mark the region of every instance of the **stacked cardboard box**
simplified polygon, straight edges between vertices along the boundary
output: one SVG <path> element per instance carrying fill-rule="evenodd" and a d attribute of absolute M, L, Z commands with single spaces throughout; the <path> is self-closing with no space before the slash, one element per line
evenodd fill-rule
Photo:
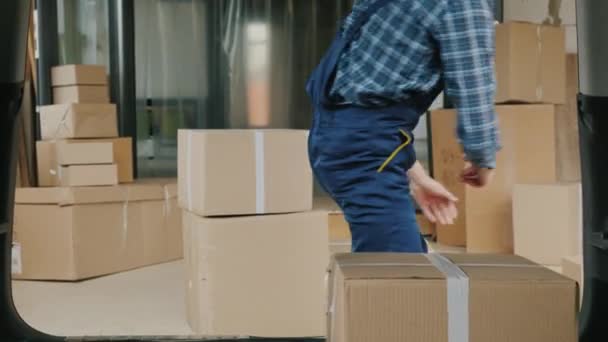
<path fill-rule="evenodd" d="M 182 258 L 181 213 L 177 206 L 177 187 L 174 181 L 125 185 L 133 182 L 132 138 L 118 138 L 116 105 L 109 103 L 107 78 L 104 66 L 84 65 L 68 65 L 52 68 L 52 79 L 55 105 L 40 107 L 41 141 L 37 142 L 37 155 L 39 188 L 21 188 L 16 195 L 13 259 L 13 275 L 14 279 L 76 281 Z"/>
<path fill-rule="evenodd" d="M 105 67 L 92 65 L 66 65 L 52 68 L 52 80 L 55 105 L 40 106 L 40 124 L 42 141 L 37 142 L 37 153 L 39 182 L 39 186 L 94 186 L 115 185 L 119 183 L 128 183 L 133 181 L 132 138 L 118 138 L 116 105 L 109 103 L 107 78 Z"/>
<path fill-rule="evenodd" d="M 183 210 L 185 260 L 187 269 L 186 284 L 188 321 L 195 333 L 206 335 L 240 335 L 278 337 L 303 336 L 322 336 L 325 331 L 325 272 L 328 262 L 328 228 L 327 211 L 312 211 L 312 176 L 307 157 L 307 132 L 294 130 L 180 130 L 178 136 L 178 163 L 179 203 Z"/>
<path fill-rule="evenodd" d="M 177 206 L 177 187 L 175 183 L 156 182 L 115 186 L 27 188 L 17 189 L 15 198 L 13 262 L 13 279 L 76 281 L 182 258 L 181 213 Z"/>
<path fill-rule="evenodd" d="M 577 287 L 576 282 L 517 256 L 489 255 L 346 254 L 336 256 L 329 272 L 328 331 L 327 339 L 331 342 L 381 341 L 386 342 L 419 341 L 472 341 L 571 342 L 577 340 Z"/>
<path fill-rule="evenodd" d="M 578 163 L 576 113 L 576 91 L 572 84 L 576 84 L 576 56 L 566 56 L 564 28 L 519 22 L 508 22 L 496 26 L 496 66 L 497 88 L 496 101 L 502 148 L 497 155 L 496 177 L 490 186 L 481 190 L 466 187 L 459 182 L 458 176 L 464 165 L 461 149 L 454 135 L 456 128 L 456 112 L 451 110 L 440 110 L 432 113 L 434 175 L 460 198 L 459 207 L 460 215 L 455 226 L 437 226 L 438 241 L 448 245 L 465 246 L 471 252 L 513 253 L 514 249 L 512 201 L 515 184 L 553 183 L 576 180 L 579 176 L 576 171 Z"/>

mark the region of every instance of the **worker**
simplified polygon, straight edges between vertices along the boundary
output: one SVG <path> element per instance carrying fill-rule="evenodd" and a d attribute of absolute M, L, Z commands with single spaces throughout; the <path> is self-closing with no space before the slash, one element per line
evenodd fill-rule
<path fill-rule="evenodd" d="M 483 187 L 492 179 L 498 147 L 498 130 L 494 108 L 494 29 L 493 6 L 485 0 L 359 0 L 342 24 L 329 49 L 308 80 L 306 88 L 314 106 L 314 116 L 309 141 L 310 162 L 317 180 L 342 209 L 351 229 L 353 252 L 426 252 L 427 248 L 416 221 L 414 204 L 410 192 L 430 221 L 445 224 L 453 223 L 457 214 L 456 206 L 457 198 L 427 174 L 415 157 L 413 131 L 421 116 L 443 89 L 458 109 L 457 132 L 466 159 L 465 168 L 456 178 L 470 186 Z"/>

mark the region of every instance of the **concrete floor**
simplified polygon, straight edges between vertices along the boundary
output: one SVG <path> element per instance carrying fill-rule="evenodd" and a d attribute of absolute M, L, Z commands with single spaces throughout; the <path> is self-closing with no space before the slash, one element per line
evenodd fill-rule
<path fill-rule="evenodd" d="M 13 281 L 13 296 L 18 311 L 27 323 L 40 331 L 54 335 L 75 336 L 145 335 L 171 335 L 175 336 L 192 335 L 185 316 L 184 265 L 181 261 L 151 267 L 77 283 Z"/>

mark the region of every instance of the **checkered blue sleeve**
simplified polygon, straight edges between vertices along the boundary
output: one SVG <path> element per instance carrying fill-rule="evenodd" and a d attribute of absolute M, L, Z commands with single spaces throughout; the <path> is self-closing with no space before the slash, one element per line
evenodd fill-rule
<path fill-rule="evenodd" d="M 471 162 L 480 167 L 494 168 L 496 163 L 496 152 L 499 148 L 497 120 L 494 105 L 495 88 L 494 61 L 495 53 L 493 12 L 487 0 L 468 0 L 464 1 L 449 1 L 445 12 L 439 23 L 436 35 L 439 46 L 446 92 L 458 110 L 458 119 L 457 134 L 467 157 Z"/>

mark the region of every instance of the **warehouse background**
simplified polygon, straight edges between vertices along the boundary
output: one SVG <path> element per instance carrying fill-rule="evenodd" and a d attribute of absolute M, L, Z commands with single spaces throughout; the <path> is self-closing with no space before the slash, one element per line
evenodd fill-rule
<path fill-rule="evenodd" d="M 39 1 L 37 11 L 38 105 L 52 104 L 50 67 L 63 64 L 99 64 L 109 78 L 98 82 L 110 87 L 111 102 L 117 104 L 118 131 L 111 134 L 133 139 L 134 173 L 138 178 L 175 177 L 177 169 L 177 129 L 197 128 L 308 128 L 311 110 L 303 89 L 306 78 L 334 34 L 338 22 L 348 11 L 354 1 L 266 0 L 118 0 L 110 2 L 97 0 Z M 497 4 L 497 18 L 528 24 L 513 23 L 502 26 L 509 37 L 517 37 L 517 27 L 537 27 L 529 23 L 559 26 L 546 29 L 566 39 L 566 49 L 559 47 L 559 53 L 544 54 L 536 47 L 520 47 L 524 54 L 539 53 L 537 60 L 567 62 L 567 76 L 553 73 L 539 85 L 567 90 L 567 99 L 538 98 L 538 92 L 532 92 L 533 100 L 518 98 L 516 94 L 507 93 L 498 106 L 508 141 L 521 141 L 514 132 L 526 129 L 521 135 L 532 147 L 523 149 L 514 143 L 503 150 L 517 156 L 507 164 L 486 197 L 478 197 L 462 187 L 461 219 L 455 227 L 437 227 L 439 242 L 463 252 L 466 243 L 470 251 L 513 252 L 530 258 L 546 266 L 559 267 L 563 256 L 577 255 L 579 246 L 565 243 L 579 240 L 571 228 L 578 227 L 579 211 L 572 201 L 579 201 L 579 187 L 553 184 L 546 187 L 520 183 L 547 181 L 552 183 L 566 179 L 554 172 L 561 166 L 552 159 L 559 159 L 578 167 L 578 156 L 560 156 L 560 138 L 573 138 L 558 128 L 573 128 L 564 118 L 576 110 L 573 103 L 576 81 L 576 34 L 574 19 L 574 1 L 540 1 L 506 0 Z M 436 178 L 452 187 L 445 175 L 452 176 L 462 169 L 459 151 L 451 153 L 453 163 L 442 161 L 439 151 L 456 151 L 458 145 L 452 135 L 454 111 L 433 111 L 428 123 L 423 119 L 416 132 L 418 158 L 430 167 L 436 159 Z M 143 212 L 170 213 L 176 196 L 173 185 L 146 186 L 153 196 L 149 198 L 128 197 L 126 201 Z M 189 331 L 177 317 L 186 310 L 174 304 L 164 317 L 148 317 L 150 322 L 168 321 L 171 327 L 156 325 L 157 330 L 147 330 L 155 323 L 132 330 L 136 334 Z M 334 211 L 330 216 L 330 251 L 349 246 L 332 242 L 348 240 L 348 230 L 340 213 Z M 547 235 L 547 231 L 529 229 L 556 212 L 562 214 L 552 224 L 551 234 L 559 241 L 550 248 L 529 243 Z M 30 303 L 26 298 L 43 303 L 35 295 L 45 294 L 33 283 L 20 281 L 15 294 L 23 307 Z M 534 73 L 506 56 L 501 59 L 519 67 L 505 78 L 522 81 L 526 86 L 539 86 L 538 79 L 527 78 Z M 70 327 L 48 326 L 42 304 L 26 310 L 28 319 L 59 334 Z M 517 220 L 511 224 L 511 202 L 516 218 L 527 218 L 536 196 L 545 196 L 553 191 L 537 220 Z M 533 168 L 532 176 L 506 177 L 527 168 L 529 156 L 545 156 L 553 167 Z M 92 328 L 85 321 L 106 333 L 119 328 L 115 322 L 100 322 L 80 316 L 81 325 L 76 333 L 84 334 Z M 152 255 L 153 259 L 109 266 L 118 271 L 174 259 L 165 255 Z M 173 273 L 177 263 L 157 266 L 151 280 Z M 157 292 L 166 294 L 182 284 L 158 281 Z M 32 213 L 26 207 L 40 200 L 21 197 L 18 202 L 26 216 Z M 102 287 L 85 289 L 93 292 L 108 285 L 105 279 L 124 280 L 120 274 L 101 279 Z M 38 127 L 30 141 L 44 139 L 44 127 Z M 92 281 L 62 287 L 62 291 L 96 283 Z M 440 96 L 431 109 L 449 106 Z M 487 212 L 488 206 L 497 209 L 485 217 L 475 217 L 476 212 Z M 22 227 L 14 240 L 19 242 L 28 237 Z M 134 277 L 150 275 L 142 268 L 129 274 Z M 518 234 L 514 242 L 502 237 L 513 230 Z M 519 37 L 543 40 L 535 31 Z M 163 247 L 162 238 L 150 235 L 148 239 Z M 536 117 L 536 127 L 518 118 Z M 111 208 L 126 217 L 118 201 Z M 92 274 L 70 274 L 68 278 L 81 279 Z M 33 105 L 30 122 L 38 122 Z M 80 211 L 87 203 L 70 203 Z M 342 230 L 332 230 L 334 218 Z M 580 274 L 580 259 L 575 257 L 573 264 L 577 264 Z M 33 218 L 32 231 L 40 225 Z M 160 206 L 162 202 L 172 204 L 155 211 Z M 431 132 L 437 133 L 430 147 Z M 543 161 L 540 157 L 531 163 L 537 165 Z M 30 183 L 44 185 L 40 178 Z M 125 308 L 124 317 L 134 316 Z M 106 267 L 95 274 L 109 273 Z M 181 301 L 182 293 L 171 295 Z M 151 287 L 142 288 L 149 296 Z M 66 204 L 58 201 L 59 211 Z M 135 303 L 126 298 L 125 306 Z M 579 181 L 579 174 L 569 181 Z"/>

